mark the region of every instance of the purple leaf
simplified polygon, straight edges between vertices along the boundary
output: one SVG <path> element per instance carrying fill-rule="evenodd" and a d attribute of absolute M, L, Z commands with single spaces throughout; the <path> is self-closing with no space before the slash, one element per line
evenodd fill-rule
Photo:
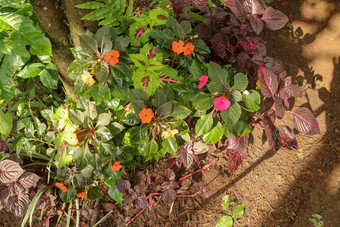
<path fill-rule="evenodd" d="M 179 161 L 187 168 L 189 168 L 193 162 L 193 161 L 192 145 L 188 144 L 182 148 L 178 149 L 177 154 L 179 157 Z"/>
<path fill-rule="evenodd" d="M 286 79 L 287 73 L 285 70 L 281 72 L 279 76 L 282 81 L 284 81 Z"/>
<path fill-rule="evenodd" d="M 26 195 L 15 195 L 9 198 L 8 203 L 6 207 L 6 211 L 11 212 L 16 216 L 18 217 L 22 217 L 24 214 L 30 201 L 28 194 L 24 194 Z"/>
<path fill-rule="evenodd" d="M 245 136 L 236 136 L 232 134 L 229 138 L 228 142 L 228 146 L 227 149 L 229 150 L 233 150 L 239 152 L 243 152 L 247 146 L 248 145 L 249 135 L 250 134 L 246 134 Z"/>
<path fill-rule="evenodd" d="M 239 165 L 241 164 L 242 160 L 242 154 L 239 152 L 233 150 L 229 150 L 227 156 L 228 154 L 228 167 L 232 174 L 236 171 Z"/>
<path fill-rule="evenodd" d="M 237 56 L 237 58 L 236 58 L 238 62 L 241 67 L 241 69 L 240 70 L 245 73 L 249 73 L 251 61 L 251 59 L 249 55 L 243 51 L 241 51 Z"/>
<path fill-rule="evenodd" d="M 248 19 L 254 31 L 257 35 L 261 33 L 263 31 L 264 25 L 263 21 L 255 14 L 249 14 L 248 17 Z"/>
<path fill-rule="evenodd" d="M 199 25 L 198 23 L 197 30 L 199 35 L 199 39 L 200 38 L 206 41 L 212 38 L 213 31 L 212 30 L 212 26 L 210 24 L 200 23 Z"/>
<path fill-rule="evenodd" d="M 282 99 L 280 97 L 276 96 L 275 99 L 275 115 L 280 118 L 282 119 L 285 113 L 286 109 L 284 105 L 284 103 Z"/>
<path fill-rule="evenodd" d="M 264 60 L 264 64 L 265 62 L 264 66 L 269 69 L 276 74 L 280 74 L 284 69 L 284 67 L 282 61 L 278 60 L 278 59 L 270 57 L 265 57 Z"/>
<path fill-rule="evenodd" d="M 263 121 L 264 129 L 265 127 L 265 132 L 270 149 L 278 150 L 279 149 L 280 141 L 279 135 L 279 131 L 275 126 L 272 121 L 269 117 L 265 117 Z"/>
<path fill-rule="evenodd" d="M 167 171 L 167 177 L 169 181 L 174 181 L 175 179 L 175 172 L 171 169 L 168 168 Z"/>
<path fill-rule="evenodd" d="M 176 13 L 176 15 L 183 14 L 181 13 L 186 13 L 190 7 L 190 5 L 187 0 L 171 0 L 170 2 L 173 9 Z"/>
<path fill-rule="evenodd" d="M 202 141 L 198 141 L 194 142 L 192 150 L 195 155 L 196 155 L 202 154 L 208 152 L 209 148 L 209 146 Z"/>
<path fill-rule="evenodd" d="M 221 32 L 214 34 L 214 36 L 209 41 L 212 45 L 214 53 L 219 57 L 223 59 L 227 58 L 226 57 L 226 50 L 227 50 L 232 53 L 232 51 L 230 47 L 230 44 L 228 36 L 227 36 Z"/>
<path fill-rule="evenodd" d="M 262 20 L 266 23 L 267 27 L 272 30 L 276 30 L 280 29 L 286 25 L 286 24 L 289 20 L 287 16 L 280 11 L 278 10 L 276 10 L 270 7 L 266 8 L 262 18 L 260 19 Z"/>
<path fill-rule="evenodd" d="M 207 12 L 208 0 L 192 0 L 191 2 L 194 7 L 204 12 Z"/>
<path fill-rule="evenodd" d="M 261 42 L 260 38 L 253 36 L 255 37 L 250 37 L 240 36 L 238 37 L 240 45 L 244 48 L 245 52 L 250 53 L 254 53 L 258 52 L 259 45 Z"/>
<path fill-rule="evenodd" d="M 136 205 L 140 208 L 145 209 L 148 207 L 148 202 L 145 196 L 141 196 L 139 197 L 134 201 Z"/>
<path fill-rule="evenodd" d="M 294 85 L 290 84 L 290 85 L 285 86 L 280 90 L 279 94 L 281 99 L 286 99 L 286 100 L 292 97 L 297 97 L 301 98 L 302 96 L 302 91 L 303 89 L 296 85 Z"/>
<path fill-rule="evenodd" d="M 162 199 L 165 204 L 167 205 L 171 205 L 175 200 L 177 196 L 177 194 L 175 190 L 173 189 L 168 189 L 164 191 L 162 195 Z"/>
<path fill-rule="evenodd" d="M 40 178 L 39 176 L 31 172 L 24 172 L 20 177 L 18 180 L 18 181 L 24 188 L 28 189 L 32 187 L 36 187 L 36 185 Z"/>
<path fill-rule="evenodd" d="M 246 14 L 245 10 L 242 5 L 239 1 L 240 0 L 227 0 L 225 3 L 230 9 L 239 20 L 242 21 L 245 19 L 245 14 Z"/>
<path fill-rule="evenodd" d="M 281 125 L 280 127 L 279 125 L 279 130 L 280 142 L 281 146 L 292 150 L 293 149 L 298 149 L 298 145 L 297 143 L 296 136 L 292 130 L 287 126 L 285 125 Z"/>
<path fill-rule="evenodd" d="M 299 109 L 294 112 L 290 112 L 293 114 L 294 118 L 294 122 L 295 128 L 301 132 L 302 134 L 309 135 L 313 135 L 320 134 L 320 131 L 318 123 L 314 116 L 309 109 L 308 109 L 304 107 L 300 107 Z"/>
<path fill-rule="evenodd" d="M 131 185 L 129 181 L 122 179 L 118 179 L 120 180 L 116 180 L 116 185 L 118 190 L 122 193 L 127 193 L 131 187 Z"/>
<path fill-rule="evenodd" d="M 258 0 L 246 0 L 243 2 L 243 6 L 247 9 L 250 14 L 263 14 L 264 10 L 264 8 L 263 8 Z"/>
<path fill-rule="evenodd" d="M 261 64 L 260 63 L 258 71 L 258 75 L 260 86 L 261 91 L 264 96 L 267 97 L 271 97 L 274 99 L 276 91 L 277 91 L 278 87 L 278 80 L 277 75 L 270 70 L 265 67 Z"/>
<path fill-rule="evenodd" d="M 24 171 L 19 164 L 11 160 L 7 159 L 0 162 L 0 183 L 5 183 L 3 184 L 10 183 L 11 183 L 15 181 L 21 176 Z"/>

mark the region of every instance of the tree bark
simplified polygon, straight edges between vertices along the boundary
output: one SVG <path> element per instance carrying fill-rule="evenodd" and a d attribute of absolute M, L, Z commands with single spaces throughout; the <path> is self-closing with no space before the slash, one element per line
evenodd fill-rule
<path fill-rule="evenodd" d="M 41 28 L 45 34 L 50 40 L 52 45 L 52 55 L 53 60 L 57 67 L 60 74 L 61 80 L 64 86 L 65 92 L 68 97 L 75 99 L 74 89 L 73 82 L 67 74 L 67 70 L 70 64 L 74 59 L 74 58 L 70 49 L 72 47 L 70 39 L 70 33 L 68 25 L 66 23 L 65 16 L 57 1 L 53 0 L 31 0 L 32 7 L 39 22 Z"/>
<path fill-rule="evenodd" d="M 79 35 L 84 34 L 87 29 L 92 30 L 90 31 L 95 32 L 98 28 L 98 23 L 89 21 L 81 20 L 81 18 L 90 12 L 92 11 L 90 10 L 85 10 L 76 8 L 75 6 L 89 1 L 87 0 L 63 0 L 62 3 L 64 10 L 65 13 L 68 20 L 70 30 L 71 38 L 73 42 L 74 46 L 79 46 Z"/>

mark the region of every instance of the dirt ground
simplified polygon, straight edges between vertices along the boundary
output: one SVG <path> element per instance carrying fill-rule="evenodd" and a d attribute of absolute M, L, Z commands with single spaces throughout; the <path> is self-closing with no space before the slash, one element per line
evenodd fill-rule
<path fill-rule="evenodd" d="M 198 196 L 191 198 L 178 198 L 172 208 L 155 202 L 153 207 L 146 210 L 129 225 L 132 226 L 215 226 L 218 221 L 225 213 L 221 206 L 221 198 L 229 192 L 237 199 L 238 203 L 245 203 L 245 213 L 243 217 L 237 220 L 235 226 L 313 226 L 309 220 L 313 214 L 320 214 L 323 218 L 325 227 L 340 226 L 340 88 L 340 0 L 275 0 L 272 6 L 284 12 L 289 18 L 293 29 L 289 26 L 277 32 L 266 31 L 265 39 L 268 43 L 268 56 L 275 57 L 283 61 L 288 75 L 293 77 L 293 83 L 303 86 L 305 90 L 303 97 L 295 102 L 295 108 L 305 106 L 312 110 L 320 125 L 321 135 L 311 137 L 300 135 L 296 136 L 300 146 L 298 150 L 281 149 L 276 152 L 267 149 L 268 145 L 262 142 L 262 131 L 255 129 L 251 137 L 251 143 L 248 147 L 247 152 L 248 157 L 241 165 L 234 175 L 230 176 L 226 168 L 227 161 L 222 157 L 208 170 L 204 172 L 204 176 L 196 174 L 193 179 L 200 182 L 211 193 L 209 198 Z M 9 216 L 2 211 L 0 215 L 0 226 L 16 226 L 13 217 Z M 115 226 L 118 216 L 113 214 L 102 226 Z M 286 114 L 284 121 L 293 128 L 292 117 Z M 128 213 L 132 216 L 140 211 L 133 208 Z M 104 208 L 100 217 L 107 213 Z M 187 194 L 194 192 L 189 190 Z"/>

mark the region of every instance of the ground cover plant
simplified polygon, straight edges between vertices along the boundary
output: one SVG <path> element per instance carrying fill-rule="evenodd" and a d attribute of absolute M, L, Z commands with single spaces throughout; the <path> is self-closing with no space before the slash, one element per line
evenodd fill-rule
<path fill-rule="evenodd" d="M 215 161 L 202 165 L 201 158 L 212 146 L 215 154 L 221 153 L 228 158 L 228 168 L 232 174 L 245 158 L 249 137 L 253 127 L 263 127 L 270 148 L 277 149 L 281 146 L 290 149 L 298 149 L 296 137 L 292 129 L 286 125 L 275 126 L 275 119 L 284 117 L 285 111 L 294 115 L 294 127 L 301 133 L 311 136 L 320 133 L 319 126 L 311 112 L 305 107 L 295 108 L 291 98 L 301 96 L 303 89 L 291 83 L 280 60 L 267 56 L 264 41 L 261 34 L 266 27 L 275 31 L 286 25 L 288 18 L 281 12 L 265 5 L 267 1 L 258 0 L 196 1 L 155 1 L 157 7 L 143 12 L 138 18 L 133 15 L 133 1 L 100 1 L 64 2 L 54 6 L 52 1 L 1 1 L 0 16 L 0 95 L 1 100 L 0 121 L 1 146 L 0 155 L 0 208 L 4 207 L 23 219 L 23 225 L 32 218 L 35 208 L 41 208 L 45 226 L 54 216 L 60 216 L 67 207 L 67 226 L 71 223 L 72 211 L 76 213 L 75 225 L 80 226 L 81 214 L 86 218 L 88 212 L 80 212 L 80 207 L 86 207 L 89 201 L 102 199 L 106 195 L 127 209 L 135 205 L 143 210 L 130 220 L 124 220 L 124 224 L 130 224 L 145 208 L 152 207 L 155 196 L 161 197 L 164 204 L 169 205 L 173 204 L 186 179 L 199 171 L 204 173 Z M 152 179 L 144 172 L 153 163 L 166 160 L 170 161 L 169 168 L 157 179 Z M 93 10 L 81 18 L 72 17 L 69 10 L 75 8 Z M 193 172 L 179 175 L 183 168 L 187 169 L 195 162 L 198 168 Z M 133 182 L 133 174 L 140 171 L 144 178 L 144 182 Z M 190 196 L 201 194 L 208 196 L 207 190 L 196 184 L 196 193 Z M 55 21 L 48 21 L 44 11 L 55 14 Z M 23 161 L 21 168 L 10 153 L 18 155 Z M 56 35 L 51 26 L 61 32 Z"/>

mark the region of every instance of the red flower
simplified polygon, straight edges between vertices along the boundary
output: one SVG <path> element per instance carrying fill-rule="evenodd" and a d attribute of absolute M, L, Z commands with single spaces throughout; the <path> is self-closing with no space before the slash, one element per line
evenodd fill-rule
<path fill-rule="evenodd" d="M 118 51 L 114 50 L 109 50 L 111 51 L 108 51 L 104 59 L 105 61 L 106 62 L 112 66 L 117 65 L 115 64 L 119 63 L 119 59 L 120 53 Z"/>
<path fill-rule="evenodd" d="M 200 84 L 199 82 L 198 88 L 201 89 L 204 85 L 205 87 L 206 82 L 207 84 L 208 78 L 208 77 L 204 75 L 203 75 L 199 78 Z"/>
<path fill-rule="evenodd" d="M 179 55 L 180 54 L 184 51 L 184 42 L 181 40 L 177 41 L 179 42 L 173 41 L 172 46 L 172 51 L 175 53 Z"/>
<path fill-rule="evenodd" d="M 85 193 L 84 192 L 76 194 L 77 197 L 80 198 L 86 198 L 88 195 Z"/>
<path fill-rule="evenodd" d="M 187 43 L 184 47 L 184 55 L 189 55 L 193 52 L 195 48 L 193 44 L 191 43 Z"/>
<path fill-rule="evenodd" d="M 56 187 L 61 188 L 59 189 L 63 190 L 64 193 L 68 191 L 66 190 L 68 190 L 66 186 L 63 185 L 65 184 L 57 182 L 56 185 Z"/>
<path fill-rule="evenodd" d="M 223 97 L 215 98 L 214 101 L 214 106 L 216 110 L 224 111 L 228 109 L 230 105 L 231 104 L 229 100 L 222 96 Z"/>
<path fill-rule="evenodd" d="M 111 166 L 110 167 L 112 171 L 117 171 L 119 170 L 124 166 L 120 165 L 120 161 L 117 161 Z"/>
<path fill-rule="evenodd" d="M 152 119 L 154 116 L 154 114 L 151 108 L 145 108 L 138 114 L 140 115 L 138 115 L 141 120 L 143 124 L 148 123 L 150 123 Z"/>

